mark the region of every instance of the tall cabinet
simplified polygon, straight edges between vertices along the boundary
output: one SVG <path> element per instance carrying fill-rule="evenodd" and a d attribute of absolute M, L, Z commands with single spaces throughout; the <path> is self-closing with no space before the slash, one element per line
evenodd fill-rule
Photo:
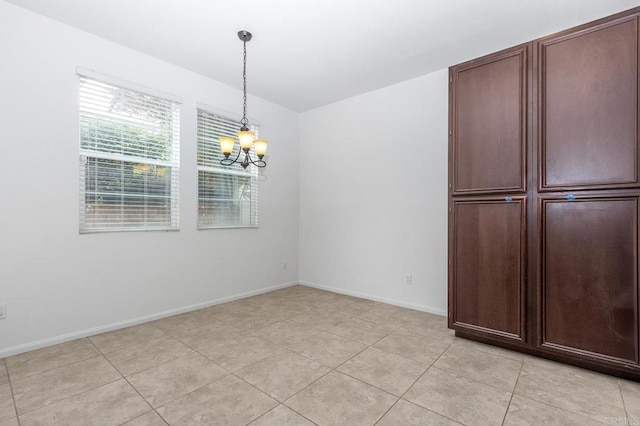
<path fill-rule="evenodd" d="M 452 67 L 450 71 L 449 228 L 449 325 L 457 335 L 628 377 L 640 379 L 640 333 L 638 270 L 639 124 L 638 97 L 639 59 L 639 8 Z"/>

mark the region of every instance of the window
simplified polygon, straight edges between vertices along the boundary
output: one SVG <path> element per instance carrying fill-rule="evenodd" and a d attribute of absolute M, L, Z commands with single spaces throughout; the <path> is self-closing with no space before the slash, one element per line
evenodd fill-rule
<path fill-rule="evenodd" d="M 199 108 L 197 114 L 197 156 L 198 178 L 198 228 L 253 227 L 258 227 L 258 187 L 257 182 L 258 172 L 256 167 L 250 165 L 245 171 L 238 163 L 228 167 L 220 165 L 220 161 L 223 157 L 218 140 L 219 136 L 228 136 L 235 137 L 238 130 L 241 126 L 240 122 L 232 119 L 226 118 Z M 235 158 L 240 148 L 236 142 L 231 158 Z M 251 130 L 258 134 L 257 126 L 251 126 Z"/>
<path fill-rule="evenodd" d="M 80 92 L 79 96 L 80 116 L 80 232 L 126 231 L 133 230 L 178 230 L 179 213 L 178 204 L 179 182 L 179 103 L 108 83 L 104 81 L 80 75 Z"/>

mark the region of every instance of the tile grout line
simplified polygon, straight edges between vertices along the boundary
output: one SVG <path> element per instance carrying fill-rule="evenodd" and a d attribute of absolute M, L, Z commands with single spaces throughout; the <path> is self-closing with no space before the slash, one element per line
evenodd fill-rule
<path fill-rule="evenodd" d="M 447 347 L 427 368 L 407 389 L 400 397 L 400 399 L 409 403 L 414 404 L 420 407 L 457 423 L 463 424 L 459 421 L 451 418 L 446 415 L 433 410 L 423 406 L 416 402 L 414 402 L 404 398 L 404 397 L 415 384 L 432 368 L 439 369 L 439 368 L 434 366 L 437 361 L 450 349 L 453 344 L 452 341 Z"/>
<path fill-rule="evenodd" d="M 90 389 L 87 389 L 83 391 L 73 394 L 61 399 L 53 401 L 39 407 L 30 410 L 25 412 L 18 415 L 18 422 L 19 420 L 19 416 L 23 416 L 34 412 L 66 400 L 83 394 L 100 388 L 107 385 L 114 383 L 121 379 L 117 379 L 103 383 Z M 64 365 L 50 370 L 45 371 L 41 372 L 44 373 L 56 370 L 57 369 L 77 364 L 78 363 L 92 359 L 101 357 L 106 360 L 106 357 L 102 354 L 95 355 L 96 356 L 79 361 Z M 15 402 L 15 396 L 14 398 L 14 403 L 17 415 L 17 405 Z M 32 377 L 42 373 L 37 373 L 27 377 Z M 117 374 L 121 373 L 116 369 Z M 12 394 L 13 396 L 13 389 Z"/>
<path fill-rule="evenodd" d="M 559 407 L 552 405 L 542 401 L 537 400 L 531 397 L 519 394 L 514 391 L 513 395 L 518 397 L 532 401 L 563 412 L 571 415 L 576 416 L 589 421 L 604 424 L 606 424 L 600 421 L 584 415 Z M 629 426 L 629 424 L 626 425 Z"/>
<path fill-rule="evenodd" d="M 394 404 L 374 423 L 378 423 L 398 402 L 402 398 L 376 386 L 338 370 L 338 368 L 356 357 L 382 340 L 402 328 L 403 328 L 404 323 L 398 326 L 391 326 L 392 330 L 372 343 L 367 345 L 366 343 L 333 333 L 329 330 L 352 319 L 357 319 L 378 326 L 385 326 L 376 322 L 361 318 L 356 315 L 342 321 L 326 330 L 323 331 L 334 336 L 360 343 L 366 345 L 363 349 L 352 356 L 335 367 L 325 366 L 332 369 L 325 374 L 307 385 L 280 403 L 303 417 L 305 416 L 296 411 L 291 407 L 285 404 L 285 402 L 315 383 L 332 372 L 344 375 L 371 387 L 397 398 Z M 285 348 L 287 350 L 312 361 L 324 365 L 324 364 Z M 429 370 L 430 366 L 428 366 L 424 373 L 423 372 L 403 394 L 404 395 L 425 372 Z M 404 330 L 409 333 L 424 338 L 428 338 L 428 337 L 403 329 Z M 453 344 L 451 343 L 447 347 L 438 357 L 434 362 L 447 350 Z M 410 361 L 417 362 L 409 358 L 407 358 L 397 354 L 393 354 L 401 357 Z"/>
<path fill-rule="evenodd" d="M 551 404 L 544 401 L 539 400 L 529 395 L 523 394 L 516 392 L 516 387 L 518 382 L 520 378 L 521 373 L 524 368 L 524 363 L 523 361 L 523 366 L 517 380 L 516 385 L 514 388 L 513 395 L 517 395 L 519 397 L 536 402 L 537 403 L 559 410 L 572 415 L 580 417 L 584 419 L 600 423 L 603 423 L 598 420 L 596 420 L 591 417 L 572 411 L 568 410 L 568 409 Z M 525 361 L 526 362 L 527 357 Z"/>
<path fill-rule="evenodd" d="M 628 425 L 632 425 L 630 416 L 626 407 L 626 405 L 623 392 L 622 391 L 622 387 L 619 379 L 616 380 L 620 394 L 621 399 L 627 422 Z"/>
<path fill-rule="evenodd" d="M 523 360 L 520 367 L 516 381 L 511 392 L 511 394 L 502 420 L 501 425 L 504 425 L 505 420 L 506 422 L 507 415 L 509 411 L 518 382 L 524 366 L 525 359 L 523 359 Z"/>
<path fill-rule="evenodd" d="M 50 368 L 30 374 L 26 376 L 16 379 L 15 382 L 19 382 L 25 379 L 30 378 L 37 375 L 42 374 L 73 365 L 86 361 L 90 359 L 99 357 L 105 355 L 100 351 L 98 349 L 98 353 L 91 354 L 91 355 L 81 359 L 58 366 Z M 61 345 L 72 342 L 77 341 L 73 339 L 73 341 L 61 343 Z M 77 339 L 77 340 L 81 340 L 85 339 L 90 340 L 86 337 Z M 5 361 L 7 372 L 9 371 L 9 368 Z M 48 349 L 48 347 L 37 349 L 36 350 Z M 28 351 L 24 353 L 29 353 Z M 22 355 L 21 353 L 17 355 Z"/>
<path fill-rule="evenodd" d="M 7 374 L 7 380 L 8 382 L 14 408 L 15 417 L 18 424 L 18 426 L 20 426 L 20 420 L 17 409 L 17 405 L 14 392 L 10 374 L 9 369 L 6 362 L 6 358 L 3 358 L 2 361 L 5 368 L 5 370 Z"/>
<path fill-rule="evenodd" d="M 337 370 L 341 366 L 350 361 L 389 335 L 395 331 L 395 329 L 366 347 L 335 367 L 325 366 L 331 369 L 325 374 L 310 383 L 289 397 L 281 403 L 296 413 L 306 418 L 304 415 L 298 412 L 291 407 L 285 404 L 285 402 L 326 376 L 333 372 L 344 375 L 393 396 L 393 397 L 398 397 L 395 395 L 347 374 Z M 359 343 L 366 344 L 343 336 L 336 335 L 330 332 L 329 334 Z M 398 402 L 399 398 L 391 405 L 394 406 Z M 387 413 L 385 412 L 378 421 Z M 350 321 L 348 319 L 342 322 Z M 304 357 L 304 355 L 297 354 L 299 355 Z M 310 360 L 316 362 L 318 361 Z M 320 363 L 318 364 L 325 365 Z"/>
<path fill-rule="evenodd" d="M 246 425 L 246 426 L 250 426 L 250 425 L 255 423 L 256 422 L 261 418 L 265 416 L 269 413 L 276 409 L 277 407 L 282 406 L 290 410 L 296 414 L 302 417 L 306 420 L 313 424 L 313 425 L 318 426 L 318 424 L 309 419 L 305 416 L 295 411 L 281 402 L 279 402 L 279 404 L 259 416 Z"/>
<path fill-rule="evenodd" d="M 25 412 L 20 414 L 20 416 L 25 416 L 23 415 L 29 414 L 53 405 L 67 400 L 71 398 L 76 397 L 95 390 L 114 383 L 122 379 L 117 377 L 117 379 L 101 384 L 93 388 L 85 390 L 58 400 L 50 402 L 44 405 Z"/>
<path fill-rule="evenodd" d="M 186 346 L 194 352 L 151 367 L 132 374 L 132 375 L 147 371 L 158 366 L 167 364 L 168 363 L 194 354 L 195 353 L 203 357 L 208 361 L 214 364 L 227 372 L 228 373 L 210 382 L 191 391 L 163 403 L 159 408 L 167 405 L 183 397 L 199 390 L 231 375 L 235 375 L 234 373 L 213 361 L 199 351 L 174 337 L 168 333 L 164 332 L 170 337 L 178 341 Z M 135 387 L 113 364 L 112 365 L 122 377 L 138 394 L 151 408 L 164 422 L 168 424 L 168 422 L 157 410 Z M 107 358 L 107 361 L 111 362 Z M 255 388 L 261 392 L 259 389 Z"/>
<path fill-rule="evenodd" d="M 168 424 L 165 420 L 147 400 L 140 393 L 118 369 L 113 364 L 103 353 L 103 356 L 107 362 L 111 365 L 118 374 L 120 374 L 121 378 L 126 381 L 129 386 L 134 390 L 151 409 L 153 411 L 164 421 Z M 91 343 L 97 348 L 96 344 L 92 342 Z M 133 420 L 134 419 L 130 419 L 126 422 Z M 145 412 L 143 415 L 146 414 Z"/>

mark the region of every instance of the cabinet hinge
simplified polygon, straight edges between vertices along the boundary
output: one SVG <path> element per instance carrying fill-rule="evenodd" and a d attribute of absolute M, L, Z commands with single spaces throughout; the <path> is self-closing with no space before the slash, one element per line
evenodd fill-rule
<path fill-rule="evenodd" d="M 451 84 L 453 82 L 453 78 L 451 77 L 450 76 L 449 83 Z"/>

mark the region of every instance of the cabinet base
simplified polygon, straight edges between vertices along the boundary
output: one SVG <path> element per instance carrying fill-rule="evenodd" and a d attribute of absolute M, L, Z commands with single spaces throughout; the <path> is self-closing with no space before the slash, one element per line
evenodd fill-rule
<path fill-rule="evenodd" d="M 523 353 L 582 368 L 613 376 L 635 381 L 640 382 L 640 366 L 632 366 L 620 364 L 598 362 L 587 358 L 577 358 L 574 356 L 568 356 L 541 348 L 534 348 L 497 340 L 487 336 L 458 330 L 455 330 L 455 336 L 498 347 Z"/>

